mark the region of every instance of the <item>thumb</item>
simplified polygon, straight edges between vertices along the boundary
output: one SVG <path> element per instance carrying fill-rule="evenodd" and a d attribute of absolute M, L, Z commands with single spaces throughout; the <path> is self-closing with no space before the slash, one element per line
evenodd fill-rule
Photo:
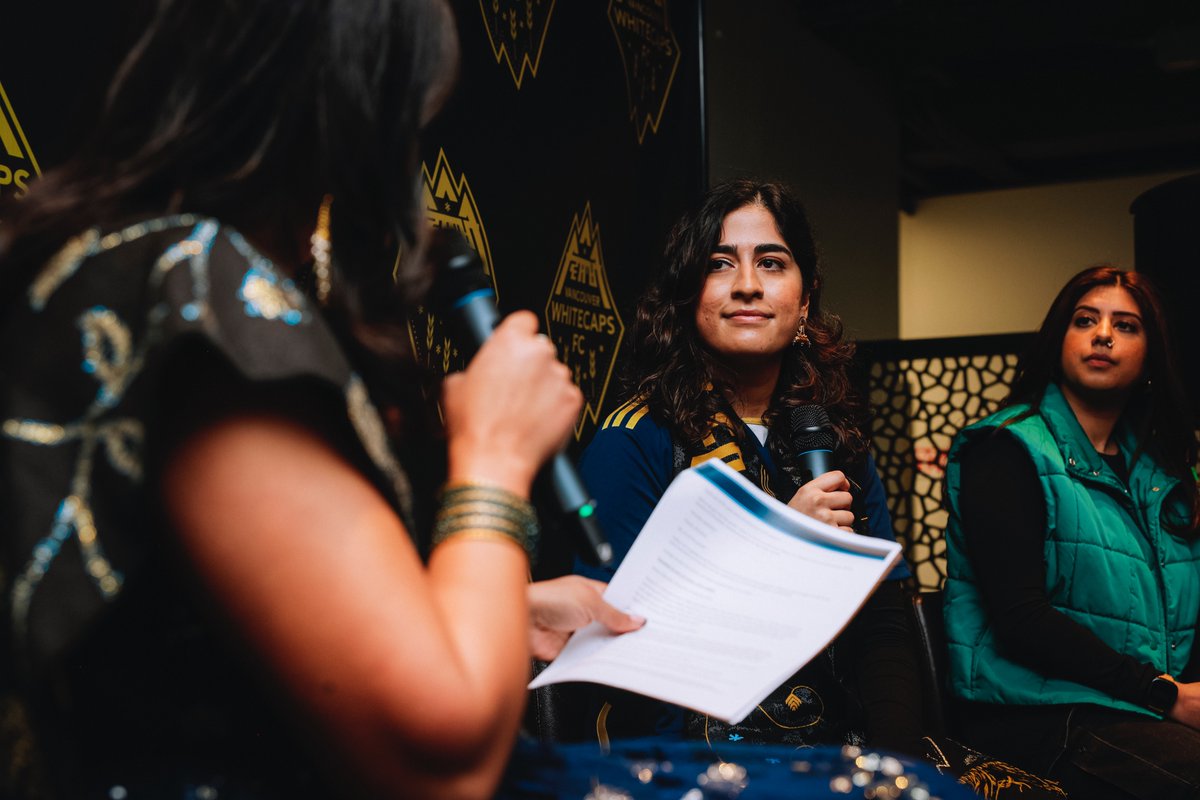
<path fill-rule="evenodd" d="M 598 597 L 592 611 L 593 618 L 610 631 L 616 633 L 624 633 L 639 629 L 646 623 L 645 617 L 624 613 Z"/>

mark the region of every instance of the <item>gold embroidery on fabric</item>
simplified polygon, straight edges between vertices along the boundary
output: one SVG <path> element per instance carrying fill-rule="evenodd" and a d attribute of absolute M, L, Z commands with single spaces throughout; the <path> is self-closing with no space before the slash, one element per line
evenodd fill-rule
<path fill-rule="evenodd" d="M 996 800 L 1008 794 L 1007 790 L 1011 789 L 1018 793 L 1022 793 L 1027 789 L 1039 789 L 1061 797 L 1067 797 L 1066 793 L 1057 782 L 1039 777 L 1007 763 L 995 760 L 988 760 L 973 767 L 959 778 L 959 783 L 966 785 L 987 800 Z"/>
<path fill-rule="evenodd" d="M 411 522 L 412 494 L 409 480 L 390 449 L 384 426 L 378 413 L 371 401 L 365 386 L 359 376 L 355 374 L 351 378 L 345 390 L 348 416 L 373 463 L 392 483 L 406 522 Z"/>
<path fill-rule="evenodd" d="M 99 537 L 89 500 L 96 450 L 102 446 L 110 466 L 137 484 L 143 477 L 142 449 L 145 431 L 141 421 L 133 418 L 101 419 L 121 402 L 134 377 L 141 371 L 151 334 L 135 349 L 130 328 L 110 308 L 96 306 L 84 311 L 76 321 L 81 335 L 82 369 L 99 383 L 97 394 L 79 419 L 66 424 L 32 419 L 6 419 L 2 428 L 4 436 L 36 446 L 56 446 L 79 442 L 68 495 L 60 502 L 49 531 L 34 547 L 30 559 L 13 581 L 11 589 L 13 624 L 17 634 L 24 637 L 32 596 L 64 545 L 73 538 L 78 544 L 85 570 L 104 599 L 111 600 L 120 592 L 125 577 L 107 559 Z M 172 247 L 158 260 L 149 280 L 155 286 L 172 266 L 186 258 L 192 259 L 194 284 L 201 278 L 207 249 L 219 228 L 212 222 L 199 226 L 194 215 L 180 215 L 141 222 L 101 237 L 95 229 L 73 238 L 49 261 L 28 290 L 31 309 L 40 312 L 56 290 L 90 257 L 146 235 L 176 227 L 197 225 L 190 237 Z M 150 310 L 151 323 L 162 322 L 157 309 Z"/>
<path fill-rule="evenodd" d="M 92 228 L 70 239 L 62 249 L 49 260 L 43 269 L 32 283 L 28 292 L 31 305 L 36 309 L 40 310 L 48 300 L 50 296 L 79 266 L 86 255 L 95 250 L 99 236 L 98 229 Z"/>
<path fill-rule="evenodd" d="M 66 439 L 77 437 L 79 430 L 79 425 L 67 426 L 30 420 L 9 419 L 4 421 L 3 430 L 5 436 L 34 444 L 43 445 L 57 444 Z"/>
<path fill-rule="evenodd" d="M 52 294 L 76 271 L 87 258 L 147 235 L 174 227 L 193 226 L 198 218 L 190 213 L 160 218 L 135 224 L 100 237 L 98 229 L 93 228 L 70 239 L 48 262 L 31 284 L 28 294 L 31 307 L 36 311 L 42 310 Z"/>
<path fill-rule="evenodd" d="M 937 753 L 938 760 L 930 759 L 933 763 L 938 772 L 944 774 L 944 769 L 950 768 L 950 763 L 941 747 L 930 737 L 926 736 L 921 740 L 924 742 Z"/>
<path fill-rule="evenodd" d="M 125 386 L 138 366 L 131 357 L 132 349 L 132 337 L 128 328 L 111 309 L 99 307 L 86 312 L 79 322 L 83 335 L 84 357 L 84 370 L 94 376 L 101 385 L 99 399 L 104 405 L 108 405 L 123 394 Z"/>
<path fill-rule="evenodd" d="M 105 446 L 109 464 L 120 473 L 125 475 L 135 482 L 141 482 L 143 475 L 142 462 L 140 456 L 144 439 L 144 427 L 138 419 L 120 419 L 101 427 L 99 433 Z"/>
<path fill-rule="evenodd" d="M 281 319 L 294 325 L 302 311 L 303 301 L 298 291 L 282 284 L 272 275 L 252 271 L 247 274 L 239 291 L 239 295 L 247 305 L 261 318 L 271 320 Z"/>
<path fill-rule="evenodd" d="M 802 689 L 808 690 L 821 709 L 815 713 L 809 712 L 814 716 L 811 721 L 798 725 L 786 725 L 775 719 L 761 704 L 756 707 L 773 725 L 784 730 L 798 730 L 815 726 L 821 722 L 825 710 L 823 700 L 816 690 L 806 685 L 799 685 L 791 688 L 785 703 L 791 711 L 797 711 L 805 701 L 799 696 L 798 691 Z"/>
<path fill-rule="evenodd" d="M 597 737 L 602 753 L 606 755 L 610 752 L 610 737 L 607 728 L 607 719 L 612 709 L 611 703 L 605 702 L 597 716 L 596 723 L 596 729 Z"/>

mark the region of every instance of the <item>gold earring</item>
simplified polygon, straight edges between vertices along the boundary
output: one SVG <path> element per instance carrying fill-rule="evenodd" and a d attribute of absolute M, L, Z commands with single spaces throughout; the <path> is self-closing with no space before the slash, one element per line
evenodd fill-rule
<path fill-rule="evenodd" d="M 316 297 L 321 306 L 326 306 L 332 287 L 331 264 L 330 211 L 333 196 L 327 193 L 323 198 L 318 212 L 317 223 L 310 240 Z"/>
<path fill-rule="evenodd" d="M 793 345 L 797 345 L 803 347 L 807 347 L 812 343 L 805 330 L 805 325 L 807 320 L 806 316 L 801 316 L 798 327 L 792 342 Z"/>

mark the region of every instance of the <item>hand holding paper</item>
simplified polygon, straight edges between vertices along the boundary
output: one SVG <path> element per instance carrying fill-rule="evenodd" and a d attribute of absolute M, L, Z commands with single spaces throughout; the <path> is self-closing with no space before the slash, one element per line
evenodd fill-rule
<path fill-rule="evenodd" d="M 754 487 L 717 459 L 681 473 L 663 496 L 603 595 L 611 605 L 649 620 L 641 630 L 615 637 L 596 623 L 576 632 L 557 659 L 530 684 L 530 688 L 565 681 L 592 681 L 644 694 L 736 724 L 778 685 L 821 651 L 848 623 L 901 554 L 897 543 L 841 531 L 802 515 Z"/>

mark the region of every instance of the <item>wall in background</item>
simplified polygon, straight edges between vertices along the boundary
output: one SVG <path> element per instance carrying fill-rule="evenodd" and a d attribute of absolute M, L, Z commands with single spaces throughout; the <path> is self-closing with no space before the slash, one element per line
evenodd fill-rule
<path fill-rule="evenodd" d="M 804 30 L 798 5 L 784 0 L 758 0 L 754 3 L 708 0 L 705 4 L 705 71 L 710 182 L 746 175 L 777 178 L 791 184 L 808 207 L 826 265 L 825 306 L 841 315 L 851 336 L 862 339 L 894 339 L 898 334 L 897 241 L 898 129 L 889 105 L 876 94 L 854 66 Z"/>
<path fill-rule="evenodd" d="M 1162 173 L 1153 175 L 944 197 L 923 201 L 914 215 L 900 214 L 899 281 L 899 337 L 905 339 L 977 335 L 1030 331 L 1039 325 L 1053 297 L 1070 276 L 1086 266 L 1106 262 L 1129 268 L 1134 266 L 1133 218 L 1128 206 L 1141 192 L 1186 173 Z"/>

